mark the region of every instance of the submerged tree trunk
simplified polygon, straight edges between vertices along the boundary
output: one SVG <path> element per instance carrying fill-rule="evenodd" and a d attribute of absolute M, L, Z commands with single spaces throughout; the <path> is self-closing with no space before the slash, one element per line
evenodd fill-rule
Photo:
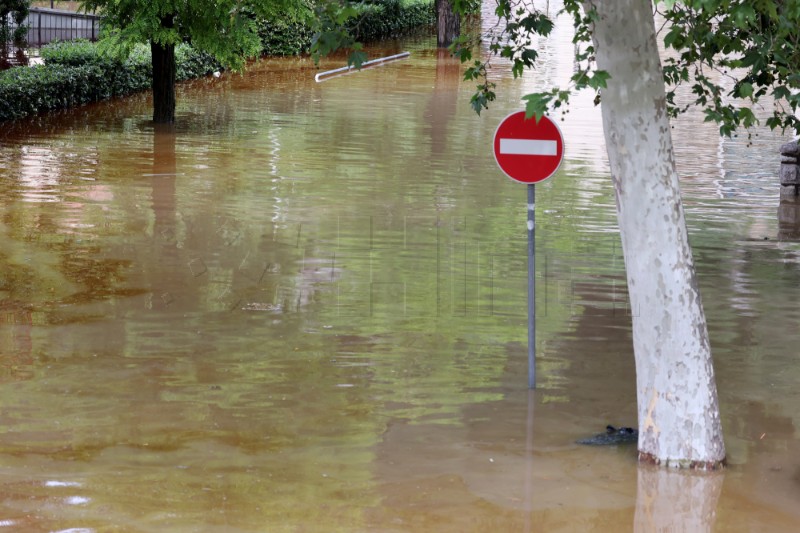
<path fill-rule="evenodd" d="M 602 94 L 602 115 L 606 142 L 616 194 L 620 229 L 633 317 L 633 339 L 636 364 L 640 460 L 669 466 L 711 469 L 721 466 L 725 459 L 715 379 L 704 311 L 700 299 L 676 173 L 669 120 L 666 111 L 665 92 L 650 0 L 617 0 L 584 3 L 587 9 L 595 8 L 598 16 L 594 24 L 593 35 L 598 67 L 612 76 Z"/>
<path fill-rule="evenodd" d="M 435 6 L 437 21 L 437 42 L 439 47 L 447 47 L 460 35 L 460 16 L 454 12 L 451 0 L 435 0 Z"/>
<path fill-rule="evenodd" d="M 153 116 L 153 122 L 158 123 L 174 123 L 175 119 L 176 98 L 175 93 L 176 73 L 175 44 L 163 44 L 151 41 L 152 63 Z M 166 28 L 173 28 L 173 17 L 162 18 L 162 26 Z"/>

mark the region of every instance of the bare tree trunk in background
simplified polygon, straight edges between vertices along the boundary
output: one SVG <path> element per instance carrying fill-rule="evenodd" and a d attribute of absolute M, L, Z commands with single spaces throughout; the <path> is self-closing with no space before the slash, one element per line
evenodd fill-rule
<path fill-rule="evenodd" d="M 450 0 L 435 0 L 435 6 L 437 21 L 437 42 L 439 47 L 447 47 L 460 35 L 460 18 L 458 14 L 454 13 L 452 4 Z"/>
<path fill-rule="evenodd" d="M 176 97 L 175 95 L 176 73 L 175 44 L 162 44 L 151 41 L 152 63 L 153 118 L 154 123 L 170 124 L 175 122 Z M 173 28 L 174 21 L 172 16 L 162 18 L 162 26 L 166 28 Z"/>

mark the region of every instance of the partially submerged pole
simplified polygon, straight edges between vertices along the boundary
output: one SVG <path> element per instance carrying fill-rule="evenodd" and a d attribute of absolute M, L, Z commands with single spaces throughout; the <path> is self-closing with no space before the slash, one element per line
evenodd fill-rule
<path fill-rule="evenodd" d="M 355 65 L 350 65 L 343 67 L 319 73 L 315 75 L 315 81 L 319 83 L 340 75 L 348 74 L 355 71 L 373 67 L 380 66 L 393 61 L 404 59 L 410 56 L 410 52 L 404 52 L 397 54 L 372 60 L 362 63 L 358 69 Z"/>

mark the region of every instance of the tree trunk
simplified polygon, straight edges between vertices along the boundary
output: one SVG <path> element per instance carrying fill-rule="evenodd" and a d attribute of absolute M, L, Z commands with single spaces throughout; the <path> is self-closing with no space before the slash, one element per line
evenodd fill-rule
<path fill-rule="evenodd" d="M 170 124 L 175 122 L 176 99 L 175 94 L 176 73 L 175 44 L 162 44 L 151 41 L 152 63 L 153 116 L 153 122 L 158 123 L 166 123 Z M 162 26 L 166 28 L 173 28 L 173 16 L 162 18 Z"/>
<path fill-rule="evenodd" d="M 437 21 L 437 42 L 439 47 L 447 47 L 460 35 L 460 16 L 454 12 L 451 0 L 435 0 L 435 5 Z"/>
<path fill-rule="evenodd" d="M 669 120 L 666 111 L 665 92 L 650 0 L 616 0 L 584 3 L 586 9 L 596 8 L 598 17 L 592 30 L 598 67 L 611 75 L 607 88 L 602 91 L 602 113 L 606 144 L 615 188 L 620 229 L 633 317 L 633 337 L 636 367 L 639 433 L 639 456 L 641 461 L 677 467 L 712 469 L 724 464 L 725 454 L 714 373 L 705 317 L 699 294 L 676 173 Z"/>

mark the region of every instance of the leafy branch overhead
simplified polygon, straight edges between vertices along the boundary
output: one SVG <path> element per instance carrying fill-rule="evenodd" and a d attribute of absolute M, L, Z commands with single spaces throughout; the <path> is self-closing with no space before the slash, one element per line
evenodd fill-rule
<path fill-rule="evenodd" d="M 357 17 L 360 12 L 356 5 L 349 2 L 321 1 L 315 4 L 315 16 L 313 20 L 314 31 L 310 51 L 316 63 L 320 58 L 342 49 L 349 50 L 348 65 L 358 68 L 366 61 L 367 56 L 363 49 L 362 44 L 357 41 L 350 30 L 350 22 Z"/>
<path fill-rule="evenodd" d="M 248 57 L 257 57 L 261 49 L 261 44 L 258 34 L 258 20 L 273 20 L 279 15 L 290 20 L 304 20 L 310 17 L 310 9 L 303 0 L 187 0 L 179 2 L 172 0 L 80 0 L 81 9 L 96 12 L 104 17 L 104 49 L 125 57 L 137 43 L 152 42 L 165 46 L 189 42 L 194 48 L 209 53 L 227 67 L 235 70 L 242 69 Z"/>
<path fill-rule="evenodd" d="M 655 8 L 663 23 L 660 33 L 666 47 L 676 51 L 662 60 L 670 116 L 675 116 L 696 105 L 704 108 L 706 120 L 718 123 L 721 134 L 730 136 L 738 127 L 748 128 L 759 123 L 752 108 L 763 96 L 771 96 L 777 102 L 771 116 L 765 122 L 771 128 L 792 129 L 800 134 L 800 122 L 795 115 L 800 99 L 800 0 L 686 0 L 657 0 Z M 535 69 L 539 58 L 537 42 L 551 34 L 553 22 L 549 15 L 526 3 L 496 0 L 497 25 L 481 36 L 462 36 L 450 48 L 467 66 L 463 79 L 478 82 L 470 104 L 478 114 L 495 99 L 495 84 L 490 80 L 494 61 L 509 65 L 514 76 L 521 76 L 526 69 Z M 562 12 L 571 16 L 575 30 L 575 70 L 567 87 L 557 87 L 523 97 L 528 115 L 538 117 L 567 105 L 572 92 L 588 88 L 596 92 L 595 103 L 598 104 L 609 77 L 608 73 L 596 69 L 592 30 L 597 15 L 592 1 L 565 0 Z M 689 84 L 691 95 L 689 100 L 676 98 L 677 87 Z M 478 58 L 472 57 L 480 42 L 486 43 L 488 53 Z M 463 13 L 463 5 L 456 1 L 455 8 Z"/>
<path fill-rule="evenodd" d="M 545 12 L 525 3 L 518 3 L 507 0 L 497 0 L 495 14 L 498 18 L 498 23 L 485 34 L 477 36 L 463 35 L 451 46 L 451 51 L 464 63 L 472 62 L 465 72 L 464 80 L 478 81 L 477 89 L 471 100 L 472 107 L 478 113 L 487 108 L 489 103 L 495 99 L 495 84 L 489 80 L 494 58 L 501 58 L 505 64 L 510 63 L 512 73 L 516 79 L 528 69 L 535 69 L 539 53 L 536 49 L 537 39 L 549 36 L 555 26 L 552 20 Z M 573 16 L 576 32 L 574 40 L 576 47 L 576 71 L 567 88 L 554 88 L 546 92 L 536 93 L 525 96 L 527 116 L 540 117 L 549 110 L 560 108 L 568 103 L 570 93 L 587 87 L 598 90 L 604 87 L 609 74 L 595 68 L 590 28 L 595 12 L 584 14 L 578 2 L 566 1 L 564 10 Z M 487 42 L 488 58 L 473 59 L 473 52 L 478 46 L 478 42 Z M 456 3 L 456 9 L 463 9 L 462 4 Z"/>
<path fill-rule="evenodd" d="M 767 127 L 800 132 L 800 122 L 794 115 L 800 102 L 800 74 L 797 69 L 800 64 L 800 0 L 768 1 L 698 1 L 676 2 L 664 1 L 658 8 L 666 23 L 662 31 L 665 45 L 677 51 L 678 56 L 664 60 L 665 79 L 671 87 L 667 94 L 672 114 L 686 110 L 687 105 L 677 106 L 674 87 L 682 83 L 690 83 L 693 100 L 689 105 L 700 105 L 705 108 L 706 120 L 718 123 L 722 134 L 729 135 L 739 126 L 749 127 L 758 123 L 751 107 L 765 96 L 772 96 L 776 103 L 773 113 L 766 121 Z"/>

